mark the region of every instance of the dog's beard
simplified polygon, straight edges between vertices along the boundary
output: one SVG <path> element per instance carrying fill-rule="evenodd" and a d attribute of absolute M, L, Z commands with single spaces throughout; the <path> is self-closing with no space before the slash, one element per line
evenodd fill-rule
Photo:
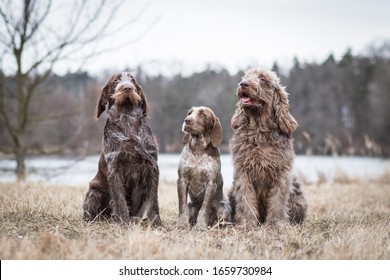
<path fill-rule="evenodd" d="M 111 97 L 114 101 L 117 106 L 123 105 L 126 101 L 129 101 L 131 105 L 138 106 L 141 102 L 142 104 L 142 99 L 140 95 L 138 95 L 136 91 L 132 90 L 133 91 L 118 91 L 114 93 Z"/>
<path fill-rule="evenodd" d="M 196 124 L 190 124 L 192 125 L 187 124 L 184 122 L 182 126 L 182 131 L 185 132 L 186 132 L 193 136 L 197 136 L 203 133 L 202 129 L 199 128 L 201 127 L 194 125 Z"/>

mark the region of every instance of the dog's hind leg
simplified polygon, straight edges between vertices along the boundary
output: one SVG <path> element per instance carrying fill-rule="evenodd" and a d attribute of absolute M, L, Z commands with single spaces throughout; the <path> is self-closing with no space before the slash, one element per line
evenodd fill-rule
<path fill-rule="evenodd" d="M 83 204 L 83 219 L 87 221 L 91 221 L 97 219 L 98 219 L 110 216 L 109 199 L 109 195 L 98 188 L 94 188 L 93 181 L 90 184 L 89 190 L 87 192 Z"/>

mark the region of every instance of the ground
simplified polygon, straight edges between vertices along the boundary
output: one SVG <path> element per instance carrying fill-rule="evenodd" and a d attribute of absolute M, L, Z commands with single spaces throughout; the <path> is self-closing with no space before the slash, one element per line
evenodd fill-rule
<path fill-rule="evenodd" d="M 231 259 L 390 259 L 390 185 L 388 177 L 374 182 L 365 182 L 349 180 L 345 182 L 325 182 L 314 184 L 305 184 L 304 188 L 309 204 L 308 217 L 301 226 L 292 225 L 276 228 L 262 227 L 247 231 L 232 227 L 221 229 L 216 228 L 205 231 L 178 228 L 176 224 L 177 214 L 177 194 L 175 184 L 161 182 L 159 190 L 160 212 L 163 223 L 162 227 L 153 229 L 143 226 L 122 227 L 107 221 L 87 223 L 81 219 L 81 206 L 87 187 L 52 186 L 28 182 L 19 184 L 11 183 L 0 183 L 0 259 Z"/>

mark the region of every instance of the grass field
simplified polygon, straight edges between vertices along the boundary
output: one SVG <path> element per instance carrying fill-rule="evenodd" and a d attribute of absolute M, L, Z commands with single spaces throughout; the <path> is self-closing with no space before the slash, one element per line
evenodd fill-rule
<path fill-rule="evenodd" d="M 87 187 L 47 186 L 35 183 L 11 184 L 0 184 L 0 259 L 390 259 L 390 180 L 384 178 L 374 182 L 355 182 L 349 179 L 345 182 L 312 184 L 304 187 L 309 203 L 308 217 L 302 226 L 287 226 L 280 228 L 260 227 L 254 230 L 246 231 L 230 228 L 201 231 L 181 229 L 176 226 L 177 208 L 176 184 L 161 183 L 159 191 L 160 212 L 164 227 L 155 229 L 139 226 L 124 228 L 108 222 L 85 223 L 81 218 L 81 204 Z"/>

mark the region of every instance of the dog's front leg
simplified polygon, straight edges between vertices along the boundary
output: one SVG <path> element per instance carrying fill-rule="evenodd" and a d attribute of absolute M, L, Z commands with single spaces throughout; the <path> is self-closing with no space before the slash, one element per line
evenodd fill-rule
<path fill-rule="evenodd" d="M 112 216 L 113 220 L 119 223 L 127 224 L 130 222 L 130 218 L 129 211 L 126 200 L 125 193 L 124 180 L 121 175 L 116 173 L 109 170 L 108 179 L 109 188 L 110 192 L 112 207 Z"/>
<path fill-rule="evenodd" d="M 257 203 L 256 194 L 254 190 L 254 186 L 250 182 L 245 172 L 241 172 L 236 174 L 234 179 L 233 186 L 232 190 L 230 194 L 230 201 L 234 208 L 234 221 L 237 226 L 243 228 L 253 228 L 259 225 L 259 212 L 257 207 Z"/>
<path fill-rule="evenodd" d="M 161 226 L 162 222 L 159 214 L 158 193 L 159 175 L 159 171 L 156 163 L 156 166 L 152 169 L 155 171 L 150 173 L 147 179 L 149 179 L 146 181 L 150 182 L 150 188 L 147 196 L 148 208 L 147 214 L 150 224 L 154 227 L 156 227 Z"/>
<path fill-rule="evenodd" d="M 179 226 L 188 226 L 189 224 L 189 215 L 187 203 L 188 195 L 188 189 L 186 180 L 181 176 L 179 174 L 179 177 L 177 181 L 177 185 L 179 208 L 178 222 Z"/>
<path fill-rule="evenodd" d="M 211 217 L 212 218 L 213 204 L 212 204 L 215 197 L 217 186 L 214 180 L 209 180 L 205 186 L 205 190 L 203 202 L 200 210 L 198 214 L 197 222 L 195 228 L 201 230 L 207 229 L 209 225 L 209 221 Z"/>
<path fill-rule="evenodd" d="M 269 192 L 269 208 L 267 209 L 266 224 L 274 225 L 279 226 L 277 225 L 282 225 L 288 222 L 288 205 L 289 185 L 291 184 L 290 180 L 286 180 L 280 182 L 278 181 L 273 184 L 273 188 Z"/>

